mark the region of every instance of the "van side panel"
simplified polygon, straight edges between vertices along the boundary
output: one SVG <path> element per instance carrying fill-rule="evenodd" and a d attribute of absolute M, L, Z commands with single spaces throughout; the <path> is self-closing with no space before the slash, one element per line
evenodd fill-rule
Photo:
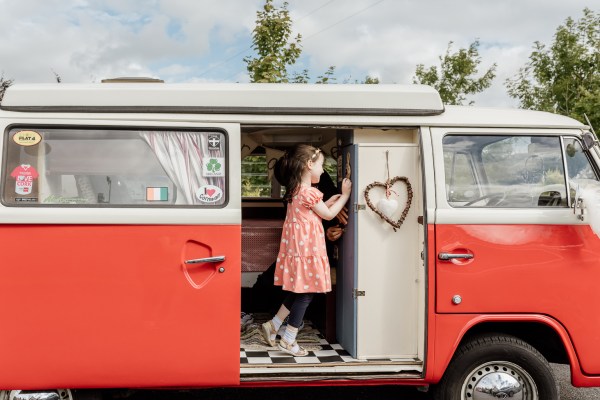
<path fill-rule="evenodd" d="M 0 266 L 0 312 L 3 323 L 0 332 L 0 352 L 4 361 L 0 366 L 0 389 L 18 389 L 102 387 L 159 387 L 239 384 L 239 370 L 240 248 L 240 233 L 240 225 L 167 226 L 101 225 L 0 225 L 0 251 L 2 255 Z M 184 264 L 184 260 L 222 255 L 227 258 L 221 263 Z"/>
<path fill-rule="evenodd" d="M 589 225 L 536 225 L 532 224 L 474 225 L 440 225 L 436 226 L 436 253 L 472 253 L 474 258 L 467 260 L 437 260 L 436 312 L 441 313 L 532 313 L 549 316 L 565 326 L 573 342 L 584 372 L 591 375 L 600 374 L 600 354 L 597 350 L 597 344 L 600 340 L 600 320 L 588 310 L 600 310 L 600 292 L 597 285 L 600 280 L 600 239 L 594 234 Z M 452 304 L 453 295 L 460 295 L 463 301 L 459 304 Z"/>

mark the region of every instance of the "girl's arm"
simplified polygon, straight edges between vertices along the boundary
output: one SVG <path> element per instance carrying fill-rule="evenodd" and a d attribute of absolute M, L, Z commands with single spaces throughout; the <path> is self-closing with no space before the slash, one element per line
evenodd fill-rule
<path fill-rule="evenodd" d="M 342 210 L 347 201 L 348 201 L 351 190 L 351 182 L 349 179 L 345 178 L 342 183 L 342 194 L 338 197 L 336 201 L 328 207 L 322 200 L 311 209 L 318 215 L 323 219 L 330 220 L 336 217 L 338 213 Z"/>

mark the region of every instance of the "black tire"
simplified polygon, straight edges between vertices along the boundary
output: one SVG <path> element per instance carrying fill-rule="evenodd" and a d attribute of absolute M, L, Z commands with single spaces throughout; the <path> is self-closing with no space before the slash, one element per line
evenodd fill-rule
<path fill-rule="evenodd" d="M 474 398 L 475 392 L 479 390 L 488 390 L 483 379 L 491 379 L 496 372 L 520 382 L 523 398 L 529 400 L 559 400 L 559 390 L 558 383 L 548 362 L 535 348 L 515 337 L 507 335 L 482 335 L 474 338 L 460 346 L 450 363 L 440 382 L 433 389 L 433 399 L 438 400 L 466 400 Z M 509 393 L 512 389 L 506 389 L 507 398 Z"/>
<path fill-rule="evenodd" d="M 101 400 L 103 399 L 103 395 L 101 390 L 91 389 L 75 389 L 77 390 L 72 390 L 73 398 L 75 400 Z"/>

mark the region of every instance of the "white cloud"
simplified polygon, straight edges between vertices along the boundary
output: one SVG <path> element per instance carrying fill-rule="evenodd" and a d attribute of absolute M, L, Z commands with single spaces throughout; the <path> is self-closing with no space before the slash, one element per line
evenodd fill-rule
<path fill-rule="evenodd" d="M 48 1 L 8 2 L 2 4 L 2 13 L 0 17 L 0 55 L 0 71 L 19 82 L 48 82 L 53 80 L 52 70 L 56 70 L 65 82 L 89 82 L 90 77 L 123 76 L 134 74 L 153 74 L 169 64 L 179 65 L 182 59 L 200 58 L 209 54 L 213 34 L 220 43 L 231 46 L 239 34 L 246 36 L 254 18 L 257 2 L 243 1 L 230 2 L 196 1 L 83 1 L 79 0 L 63 1 L 53 0 Z M 131 66 L 140 64 L 140 69 Z"/>
<path fill-rule="evenodd" d="M 482 94 L 474 97 L 478 105 L 515 105 L 514 100 L 509 98 L 504 87 L 504 81 L 515 74 L 526 62 L 535 40 L 550 43 L 556 28 L 570 16 L 575 19 L 581 18 L 584 7 L 592 7 L 591 1 L 576 0 L 570 1 L 515 0 L 489 1 L 456 0 L 452 1 L 438 0 L 421 1 L 413 0 L 376 2 L 367 0 L 358 0 L 337 8 L 330 5 L 321 13 L 315 13 L 299 23 L 299 30 L 305 33 L 304 52 L 311 55 L 309 68 L 321 71 L 331 64 L 340 68 L 349 67 L 355 76 L 364 77 L 364 71 L 377 71 L 382 83 L 411 83 L 417 64 L 438 65 L 438 57 L 446 51 L 448 43 L 452 40 L 454 50 L 467 46 L 477 39 L 481 42 L 479 50 L 482 60 L 480 71 L 484 71 L 495 61 L 498 65 L 496 78 L 492 87 Z M 302 6 L 304 12 L 316 5 L 316 1 L 305 1 Z M 348 16 L 352 17 L 336 25 Z M 373 4 L 377 6 L 366 9 Z"/>
<path fill-rule="evenodd" d="M 17 82 L 53 82 L 55 70 L 65 82 L 88 82 L 116 76 L 158 76 L 170 82 L 231 81 L 247 82 L 245 66 L 242 60 L 249 45 L 257 10 L 262 7 L 263 0 L 151 0 L 34 0 L 17 2 L 0 0 L 0 71 Z M 479 105 L 515 105 L 506 94 L 503 82 L 527 62 L 534 40 L 550 43 L 555 30 L 567 17 L 580 18 L 584 7 L 594 8 L 593 0 L 479 0 L 396 0 L 289 0 L 294 29 L 303 35 L 303 66 L 314 76 L 321 74 L 334 64 L 339 72 L 360 80 L 367 75 L 377 76 L 385 83 L 411 83 L 416 64 L 434 65 L 445 51 L 449 41 L 454 41 L 454 49 L 467 46 L 476 38 L 480 39 L 481 71 L 494 62 L 498 64 L 497 77 L 492 88 L 474 98 Z M 339 83 L 345 76 L 338 76 Z M 284 0 L 276 0 L 280 6 Z"/>

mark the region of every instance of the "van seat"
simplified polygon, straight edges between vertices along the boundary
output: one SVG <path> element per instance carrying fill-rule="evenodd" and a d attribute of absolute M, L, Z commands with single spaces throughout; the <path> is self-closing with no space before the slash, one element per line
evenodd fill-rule
<path fill-rule="evenodd" d="M 279 249 L 282 231 L 283 220 L 273 219 L 242 219 L 242 244 L 241 248 L 242 252 L 242 272 L 264 272 L 276 260 Z"/>

